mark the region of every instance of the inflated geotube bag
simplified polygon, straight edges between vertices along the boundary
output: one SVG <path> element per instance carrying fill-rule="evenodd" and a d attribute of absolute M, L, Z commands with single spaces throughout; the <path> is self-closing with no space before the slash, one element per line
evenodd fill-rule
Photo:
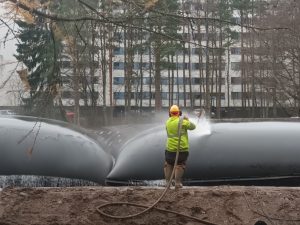
<path fill-rule="evenodd" d="M 190 155 L 185 177 L 192 182 L 215 181 L 256 181 L 297 177 L 300 175 L 300 123 L 296 122 L 244 122 L 242 123 L 223 123 L 213 124 L 211 134 L 199 137 L 193 136 L 190 143 L 191 149 Z"/>
<path fill-rule="evenodd" d="M 114 126 L 103 127 L 99 129 L 92 131 L 93 135 L 93 138 L 97 140 L 97 141 L 103 149 L 104 151 L 108 153 L 114 157 L 114 159 L 117 159 L 121 151 L 123 150 L 123 146 L 133 137 L 142 132 L 154 126 L 156 126 L 152 124 L 126 124 L 122 125 Z"/>
<path fill-rule="evenodd" d="M 86 180 L 96 182 L 100 184 L 104 184 L 105 179 L 112 166 L 112 158 L 109 154 L 105 153 L 101 147 L 91 138 L 84 133 L 67 123 L 51 120 L 42 119 L 33 117 L 0 117 L 0 141 L 1 145 L 0 152 L 0 175 L 35 175 L 57 177 L 73 178 Z"/>
<path fill-rule="evenodd" d="M 125 184 L 137 180 L 152 180 L 161 179 L 163 175 L 163 169 L 164 156 L 166 133 L 164 126 L 157 126 L 150 129 L 146 130 L 135 136 L 126 143 L 121 150 L 120 153 L 112 170 L 109 174 L 107 178 L 107 183 L 110 184 Z"/>
<path fill-rule="evenodd" d="M 190 152 L 184 177 L 185 183 L 190 184 L 220 183 L 225 182 L 230 183 L 234 183 L 238 181 L 249 181 L 249 184 L 254 184 L 260 180 L 278 179 L 282 178 L 297 177 L 300 175 L 300 123 L 278 122 L 251 122 L 247 123 L 224 123 L 212 124 L 209 132 L 201 130 L 201 124 L 197 124 L 197 129 L 189 132 L 190 148 Z M 125 146 L 118 158 L 114 167 L 107 177 L 107 182 L 110 184 L 132 183 L 133 181 L 154 180 L 163 179 L 163 166 L 166 137 L 165 127 L 161 126 L 144 132 L 134 138 Z"/>

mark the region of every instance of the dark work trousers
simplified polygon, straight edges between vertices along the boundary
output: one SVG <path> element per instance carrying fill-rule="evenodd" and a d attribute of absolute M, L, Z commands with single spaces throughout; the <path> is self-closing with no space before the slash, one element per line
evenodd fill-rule
<path fill-rule="evenodd" d="M 173 166 L 174 166 L 175 161 L 176 157 L 176 152 L 171 152 L 166 150 L 165 153 L 165 159 L 167 163 Z M 188 158 L 189 152 L 187 151 L 182 151 L 184 152 L 179 152 L 178 161 L 177 165 L 181 165 L 185 166 L 186 164 L 186 162 Z"/>

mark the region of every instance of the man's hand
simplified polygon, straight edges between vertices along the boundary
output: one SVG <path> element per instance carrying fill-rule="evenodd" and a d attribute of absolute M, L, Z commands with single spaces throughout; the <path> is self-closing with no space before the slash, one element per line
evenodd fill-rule
<path fill-rule="evenodd" d="M 184 120 L 188 120 L 189 122 L 189 118 L 188 117 L 184 115 L 183 118 Z"/>

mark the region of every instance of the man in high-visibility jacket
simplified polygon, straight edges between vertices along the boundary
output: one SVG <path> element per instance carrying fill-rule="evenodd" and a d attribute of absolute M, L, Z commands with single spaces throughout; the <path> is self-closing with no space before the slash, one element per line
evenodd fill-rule
<path fill-rule="evenodd" d="M 175 169 L 175 189 L 182 188 L 182 177 L 184 173 L 185 168 L 187 159 L 189 154 L 189 148 L 188 135 L 187 130 L 193 130 L 197 127 L 186 117 L 180 118 L 181 112 L 177 105 L 172 105 L 169 111 L 169 118 L 166 123 L 166 129 L 168 138 L 167 139 L 165 155 L 165 159 L 164 172 L 166 181 L 169 182 L 173 169 L 176 157 L 176 153 L 179 149 L 179 154 L 178 161 L 177 165 Z M 178 150 L 178 148 L 179 134 L 180 136 L 180 146 Z M 180 122 L 181 124 L 181 129 L 179 133 Z"/>

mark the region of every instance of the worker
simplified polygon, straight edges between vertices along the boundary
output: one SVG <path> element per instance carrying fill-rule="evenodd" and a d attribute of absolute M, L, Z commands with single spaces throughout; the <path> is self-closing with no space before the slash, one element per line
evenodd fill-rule
<path fill-rule="evenodd" d="M 195 124 L 189 121 L 188 117 L 184 116 L 183 118 L 180 117 L 182 113 L 177 105 L 172 105 L 169 111 L 169 118 L 166 122 L 166 126 L 167 136 L 168 136 L 166 145 L 165 158 L 164 171 L 166 182 L 169 182 L 170 180 L 174 165 L 177 151 L 179 150 L 179 153 L 177 165 L 175 169 L 175 189 L 182 188 L 182 178 L 186 166 L 186 162 L 188 158 L 189 152 L 189 148 L 188 135 L 187 130 L 193 130 L 196 128 Z M 180 146 L 178 150 L 178 147 L 179 135 L 180 135 Z M 181 124 L 181 130 L 179 134 L 180 122 Z"/>

